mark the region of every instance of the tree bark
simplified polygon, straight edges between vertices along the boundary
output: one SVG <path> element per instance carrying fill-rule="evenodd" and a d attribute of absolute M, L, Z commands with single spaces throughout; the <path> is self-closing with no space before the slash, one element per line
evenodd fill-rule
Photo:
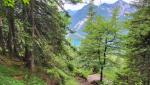
<path fill-rule="evenodd" d="M 101 66 L 100 73 L 100 82 L 103 83 L 103 72 L 106 62 L 106 57 L 107 47 L 107 43 L 108 41 L 106 36 L 105 40 L 104 51 L 103 58 L 104 56 L 103 62 Z"/>
<path fill-rule="evenodd" d="M 28 48 L 30 47 L 28 46 L 26 40 L 25 42 L 25 48 L 24 46 L 25 50 L 23 61 L 25 62 L 25 67 L 29 68 L 30 64 L 30 59 L 29 61 L 30 56 L 29 58 L 30 54 Z M 28 20 L 26 18 L 28 17 L 26 13 L 27 13 L 27 11 L 26 6 L 23 6 L 23 10 L 22 17 L 23 15 L 22 21 L 25 22 Z M 27 30 L 26 23 L 23 23 L 23 27 L 25 32 L 29 32 Z"/>
<path fill-rule="evenodd" d="M 13 12 L 9 7 L 7 10 L 7 17 L 9 30 L 8 35 L 7 46 L 8 52 L 9 50 L 9 54 L 11 57 L 13 53 L 13 49 L 12 45 L 13 47 L 13 42 L 12 29 L 14 29 L 14 25 Z"/>
<path fill-rule="evenodd" d="M 30 43 L 32 43 L 32 47 L 29 46 L 27 42 L 26 41 L 25 51 L 24 60 L 28 69 L 29 69 L 31 74 L 35 71 L 35 64 L 34 66 L 35 62 L 33 61 L 35 61 L 33 53 L 34 53 L 34 45 L 35 31 L 35 27 L 34 12 L 34 1 L 36 0 L 30 0 L 30 2 L 29 7 L 25 7 L 24 5 L 23 12 L 24 12 L 23 15 L 23 19 L 24 21 L 28 21 L 31 25 L 32 26 L 32 30 L 31 31 L 26 29 L 27 28 L 25 23 L 24 25 L 24 30 L 28 33 L 29 33 L 30 36 L 31 34 L 32 40 Z"/>
<path fill-rule="evenodd" d="M 30 50 L 29 52 L 29 48 L 26 44 L 25 49 L 25 55 L 24 56 L 25 66 L 28 67 L 29 70 L 31 67 L 31 63 L 30 59 L 32 54 Z"/>
<path fill-rule="evenodd" d="M 30 58 L 30 64 L 31 62 L 30 68 L 31 72 L 34 72 L 35 71 L 35 67 L 34 63 L 35 65 L 34 61 L 35 61 L 33 53 L 34 53 L 34 47 L 35 33 L 35 26 L 34 13 L 34 0 L 31 0 L 30 5 L 31 14 L 31 18 L 32 32 L 32 50 Z"/>
<path fill-rule="evenodd" d="M 16 48 L 17 44 L 16 46 L 17 42 L 16 42 L 17 40 L 16 37 L 17 39 L 16 34 L 15 24 L 14 15 L 14 9 L 12 8 L 8 8 L 7 11 L 7 17 L 9 30 L 8 37 L 7 46 L 9 50 L 10 56 L 17 57 L 18 57 L 17 52 L 17 46 Z"/>
<path fill-rule="evenodd" d="M 2 28 L 3 28 L 3 24 L 2 19 L 3 19 L 0 15 L 0 41 L 1 53 L 2 54 L 4 55 L 5 54 L 5 50 L 4 39 Z"/>
<path fill-rule="evenodd" d="M 29 43 L 25 41 L 25 52 L 23 60 L 24 60 L 25 64 L 26 67 L 30 70 L 32 69 L 31 62 L 32 52 L 30 46 L 28 45 Z M 23 22 L 28 22 L 26 21 L 31 22 L 31 20 L 28 20 L 32 18 L 27 18 L 31 16 L 31 13 L 28 14 L 28 13 L 30 6 L 29 8 L 25 6 L 23 8 L 23 16 L 22 14 L 23 18 L 23 20 L 22 18 Z M 28 27 L 27 28 L 26 23 L 23 23 L 24 31 L 29 34 L 31 35 L 33 34 L 31 34 L 29 29 L 27 29 Z M 31 71 L 31 72 L 32 72 L 33 71 Z"/>
<path fill-rule="evenodd" d="M 100 74 L 100 82 L 103 83 L 103 70 L 104 68 L 102 64 Z"/>

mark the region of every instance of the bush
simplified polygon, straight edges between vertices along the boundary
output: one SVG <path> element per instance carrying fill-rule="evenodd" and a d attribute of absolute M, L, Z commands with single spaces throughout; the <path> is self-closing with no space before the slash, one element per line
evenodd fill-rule
<path fill-rule="evenodd" d="M 81 76 L 79 77 L 87 78 L 88 75 L 92 73 L 92 71 L 90 70 L 80 69 L 76 69 L 75 72 L 76 76 Z"/>
<path fill-rule="evenodd" d="M 75 79 L 71 78 L 69 80 L 68 78 L 65 82 L 65 85 L 79 85 L 77 81 Z"/>
<path fill-rule="evenodd" d="M 69 71 L 73 72 L 74 70 L 74 65 L 73 65 L 69 63 L 68 65 L 67 63 L 68 70 L 69 68 Z"/>

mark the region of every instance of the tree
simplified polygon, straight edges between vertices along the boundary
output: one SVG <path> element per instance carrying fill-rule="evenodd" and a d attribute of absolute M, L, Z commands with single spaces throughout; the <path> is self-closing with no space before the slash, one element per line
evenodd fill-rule
<path fill-rule="evenodd" d="M 66 40 L 65 37 L 66 31 L 65 27 L 68 22 L 68 17 L 66 17 L 66 12 L 62 13 L 59 12 L 57 7 L 58 3 L 55 2 L 50 0 L 51 1 L 47 1 L 29 0 L 23 0 L 19 1 L 13 0 L 3 0 L 1 4 L 2 8 L 3 7 L 0 11 L 2 11 L 4 10 L 3 14 L 4 14 L 3 18 L 5 19 L 4 23 L 5 29 L 4 27 L 2 31 L 2 25 L 1 27 L 0 25 L 1 29 L 0 28 L 1 35 L 4 34 L 3 36 L 0 37 L 1 41 L 4 40 L 5 43 L 7 40 L 7 47 L 5 45 L 1 48 L 6 48 L 5 50 L 7 53 L 7 49 L 9 49 L 8 54 L 13 57 L 22 60 L 24 60 L 26 66 L 30 69 L 31 69 L 34 60 L 36 63 L 43 63 L 45 64 L 49 62 L 48 60 L 53 56 L 53 54 L 58 54 L 63 53 L 64 45 Z M 50 50 L 48 50 L 51 54 L 49 56 L 45 55 L 44 50 L 45 50 L 48 49 Z M 42 61 L 42 56 L 43 58 L 48 61 Z M 43 48 L 46 46 L 48 46 L 47 49 Z M 7 28 L 8 25 L 9 31 Z M 44 44 L 45 46 L 43 47 L 42 47 Z M 8 22 L 6 20 L 7 18 Z M 5 36 L 5 38 L 2 37 Z M 3 46 L 2 43 L 1 46 Z M 38 58 L 41 58 L 41 61 L 40 59 Z M 34 56 L 35 58 L 32 57 Z M 47 59 L 44 58 L 49 58 Z M 6 15 L 5 13 L 6 11 Z"/>
<path fill-rule="evenodd" d="M 3 14 L 3 18 L 1 15 L 1 23 L 2 21 L 2 19 L 6 17 L 8 21 L 8 25 L 9 29 L 7 43 L 7 48 L 9 51 L 10 56 L 16 57 L 17 55 L 18 57 L 16 42 L 17 44 L 17 40 L 16 31 L 17 31 L 15 25 L 15 18 L 14 13 L 15 15 L 14 11 L 15 13 L 15 3 L 16 5 L 15 0 L 2 0 L 1 3 L 1 8 L 3 9 L 0 9 L 1 10 L 1 14 L 2 16 Z M 2 29 L 2 25 L 1 28 L 1 38 L 3 45 L 4 46 L 4 43 Z M 22 3 L 27 5 L 29 2 L 29 0 L 21 0 Z M 4 47 L 3 48 L 2 46 L 2 48 L 4 52 Z"/>
<path fill-rule="evenodd" d="M 26 30 L 26 32 L 28 32 L 29 37 L 33 37 L 31 38 L 29 38 L 29 43 L 27 40 L 26 45 L 27 45 L 25 48 L 25 57 L 24 59 L 26 63 L 27 61 L 27 66 L 30 67 L 31 67 L 33 61 L 29 59 L 31 59 L 31 57 L 35 57 L 37 58 L 33 59 L 34 61 L 39 63 L 48 64 L 49 60 L 54 55 L 52 54 L 57 54 L 61 53 L 61 52 L 63 48 L 63 43 L 65 40 L 65 28 L 66 22 L 62 21 L 64 20 L 66 16 L 62 13 L 61 15 L 58 11 L 57 6 L 55 2 L 43 1 L 38 1 L 34 0 L 34 4 L 33 5 L 30 1 L 30 7 L 24 7 L 24 12 L 28 15 L 24 15 L 24 17 L 28 17 L 28 18 L 23 20 L 23 21 L 27 21 L 32 26 L 26 27 L 24 29 L 28 28 L 32 28 L 32 30 Z M 48 55 L 44 53 L 44 49 L 45 50 L 49 51 L 51 54 Z M 42 60 L 38 61 L 36 61 L 40 59 L 42 59 Z M 47 4 L 47 3 L 51 3 L 52 4 Z M 40 54 L 38 54 L 39 52 L 40 50 Z M 30 44 L 31 42 L 32 44 L 32 45 Z M 41 58 L 44 57 L 44 59 Z M 63 20 L 58 20 L 61 19 Z M 44 46 L 42 45 L 46 45 Z M 46 61 L 44 60 L 48 60 Z M 31 9 L 33 10 L 30 10 Z M 49 50 L 48 49 L 49 47 Z"/>
<path fill-rule="evenodd" d="M 49 76 L 53 78 L 55 82 L 55 78 L 56 76 L 57 83 L 62 83 L 66 82 L 66 78 L 68 80 L 69 71 L 73 71 L 72 67 L 74 68 L 73 64 L 71 63 L 75 57 L 76 56 L 76 52 L 74 47 L 68 42 L 65 36 L 66 34 L 66 26 L 69 22 L 69 18 L 68 14 L 64 9 L 62 5 L 61 0 L 4 0 L 0 0 L 0 2 L 4 2 L 0 4 L 0 12 L 2 15 L 0 14 L 0 50 L 1 52 L 1 48 L 5 50 L 6 57 L 4 58 L 7 58 L 16 63 L 17 62 L 21 62 L 21 64 L 14 66 L 24 67 L 28 69 L 31 74 L 35 73 L 40 71 L 42 75 L 43 74 L 47 76 L 46 77 L 48 81 L 49 80 Z M 62 8 L 63 12 L 59 11 L 58 6 Z M 49 70 L 51 70 L 53 75 L 55 76 L 51 75 L 50 74 Z M 29 80 L 31 77 L 30 76 L 29 74 Z M 3 42 L 4 40 L 4 44 L 3 46 Z M 71 52 L 73 53 L 68 53 Z M 2 59 L 3 60 L 4 56 Z"/>
<path fill-rule="evenodd" d="M 3 9 L 2 2 L 1 0 L 0 2 L 0 51 L 4 52 L 2 51 L 4 51 L 3 47 L 4 49 L 3 45 L 4 45 L 3 37 L 3 33 L 2 29 L 3 25 L 3 20 L 2 22 L 3 18 L 3 12 L 4 14 L 2 7 Z"/>
<path fill-rule="evenodd" d="M 149 5 L 142 5 L 145 4 L 149 4 L 149 0 L 143 0 L 145 1 L 140 0 L 138 1 L 143 1 L 137 4 L 136 3 L 137 7 L 141 7 L 142 8 L 138 8 L 137 12 L 131 15 L 132 18 L 128 20 L 126 24 L 126 29 L 127 27 L 129 31 L 128 34 L 128 38 L 126 42 L 126 46 L 127 48 L 126 52 L 127 60 L 127 65 L 126 70 L 123 74 L 119 74 L 118 80 L 119 79 L 121 80 L 121 84 L 126 83 L 128 85 L 140 84 L 144 85 L 148 85 L 150 83 L 149 79 L 150 81 L 149 71 L 150 73 L 149 65 L 150 67 L 150 60 L 149 56 L 150 56 L 149 52 L 150 40 L 150 18 L 149 20 L 150 14 L 150 10 Z M 125 80 L 122 80 L 123 79 Z"/>
<path fill-rule="evenodd" d="M 67 0 L 65 1 L 69 1 L 73 3 L 74 4 L 76 4 L 82 1 L 83 0 Z"/>
<path fill-rule="evenodd" d="M 103 18 L 98 16 L 91 19 L 90 17 L 90 19 L 87 23 L 86 27 L 84 29 L 85 32 L 87 33 L 85 38 L 82 42 L 81 47 L 82 50 L 81 51 L 83 52 L 83 56 L 84 56 L 89 60 L 89 64 L 96 64 L 97 62 L 99 69 L 101 82 L 103 82 L 103 73 L 106 63 L 107 55 L 111 55 L 109 54 L 111 50 L 112 49 L 116 47 L 115 43 L 117 40 L 117 34 L 119 30 L 118 23 L 117 19 L 118 9 L 115 9 L 112 14 L 113 14 L 112 18 L 110 20 L 106 20 Z"/>

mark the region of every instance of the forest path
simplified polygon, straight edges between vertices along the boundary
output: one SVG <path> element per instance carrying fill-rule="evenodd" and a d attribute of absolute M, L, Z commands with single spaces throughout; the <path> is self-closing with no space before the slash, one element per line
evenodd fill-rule
<path fill-rule="evenodd" d="M 98 74 L 93 74 L 91 75 L 90 75 L 86 78 L 88 79 L 82 79 L 84 78 L 77 77 L 77 81 L 78 80 L 80 85 L 96 85 L 95 82 L 95 81 L 99 81 L 100 79 L 100 75 Z"/>

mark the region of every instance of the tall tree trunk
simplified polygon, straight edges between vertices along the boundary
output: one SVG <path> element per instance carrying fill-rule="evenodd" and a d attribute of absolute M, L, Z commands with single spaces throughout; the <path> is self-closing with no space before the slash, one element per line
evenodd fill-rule
<path fill-rule="evenodd" d="M 29 7 L 25 7 L 24 5 L 23 12 L 23 20 L 26 21 L 27 21 L 31 24 L 32 28 L 31 32 L 26 29 L 27 28 L 25 23 L 24 25 L 24 30 L 32 36 L 32 43 L 31 41 L 32 45 L 32 48 L 30 48 L 30 47 L 27 42 L 25 48 L 25 53 L 24 60 L 28 69 L 29 69 L 32 74 L 35 70 L 35 64 L 34 66 L 35 62 L 33 61 L 35 61 L 33 53 L 34 53 L 34 41 L 35 35 L 34 30 L 35 32 L 35 27 L 34 12 L 34 1 L 36 0 L 30 0 L 30 2 Z"/>
<path fill-rule="evenodd" d="M 99 63 L 100 69 L 99 67 L 100 75 L 100 80 L 102 83 L 102 79 L 101 79 L 103 74 L 102 71 L 102 66 L 103 68 L 101 61 L 100 49 L 98 51 L 99 59 Z M 100 43 L 99 46 L 100 47 Z"/>
<path fill-rule="evenodd" d="M 34 0 L 30 0 L 29 8 L 25 6 L 23 8 L 23 21 L 26 22 L 28 21 L 31 25 L 32 26 L 32 30 L 28 30 L 26 26 L 26 23 L 24 23 L 24 28 L 25 32 L 29 33 L 30 36 L 31 34 L 32 40 L 31 44 L 32 42 L 32 51 L 31 49 L 27 42 L 26 43 L 25 47 L 24 62 L 26 63 L 26 67 L 30 70 L 31 73 L 35 71 L 34 54 L 33 55 L 34 51 L 34 41 L 35 35 L 34 31 L 35 29 L 34 14 L 34 9 L 33 11 L 34 7 Z"/>
<path fill-rule="evenodd" d="M 0 15 L 0 40 L 1 42 L 0 43 L 2 43 L 2 38 L 3 36 L 2 33 L 3 35 L 2 30 L 2 25 L 3 27 L 2 21 L 2 17 Z"/>
<path fill-rule="evenodd" d="M 4 54 L 4 41 L 2 28 L 3 24 L 2 21 L 2 17 L 0 15 L 0 46 L 2 54 Z"/>
<path fill-rule="evenodd" d="M 24 65 L 30 69 L 31 67 L 31 63 L 30 59 L 32 54 L 30 50 L 29 51 L 29 46 L 26 45 L 25 48 L 25 53 L 24 60 L 26 65 Z"/>
<path fill-rule="evenodd" d="M 31 63 L 32 52 L 29 45 L 28 46 L 28 42 L 24 42 L 26 43 L 25 46 L 25 50 L 24 59 L 23 59 L 25 63 L 25 66 L 29 69 L 31 70 L 32 68 Z M 22 18 L 23 22 L 27 22 L 27 21 L 31 22 L 32 21 L 27 18 L 31 15 L 30 13 L 28 17 L 28 13 L 27 15 L 28 11 L 27 13 L 28 9 L 29 11 L 28 7 L 24 6 L 23 9 L 23 20 Z M 26 23 L 24 23 L 23 28 L 24 26 L 24 30 L 27 34 L 28 33 L 32 35 L 30 32 L 31 31 L 27 29 L 28 27 L 27 28 Z M 31 19 L 31 18 L 30 17 L 30 19 Z M 31 71 L 31 72 L 32 72 L 33 71 Z"/>
<path fill-rule="evenodd" d="M 103 83 L 103 70 L 104 68 L 102 64 L 100 72 L 100 82 Z"/>
<path fill-rule="evenodd" d="M 12 45 L 13 47 L 13 42 L 12 29 L 14 29 L 14 24 L 13 13 L 12 9 L 8 8 L 7 11 L 7 17 L 9 30 L 8 34 L 7 47 L 7 48 L 9 52 L 9 53 L 11 57 L 13 53 L 13 49 Z"/>
<path fill-rule="evenodd" d="M 35 61 L 33 53 L 34 53 L 34 47 L 35 33 L 35 26 L 34 13 L 34 1 L 36 0 L 31 0 L 30 4 L 30 8 L 31 12 L 30 11 L 31 15 L 31 19 L 32 31 L 32 51 L 30 59 L 32 60 L 30 60 L 31 62 L 30 68 L 31 72 L 34 72 L 35 71 L 35 67 L 34 63 L 35 65 L 34 61 Z"/>
<path fill-rule="evenodd" d="M 100 82 L 103 83 L 103 72 L 106 62 L 106 57 L 107 47 L 107 43 L 108 41 L 106 36 L 105 40 L 104 51 L 103 58 L 104 56 L 103 62 L 101 66 L 100 75 Z"/>
<path fill-rule="evenodd" d="M 16 37 L 17 39 L 16 34 L 15 24 L 14 15 L 14 9 L 12 8 L 8 8 L 7 13 L 7 17 L 9 29 L 8 38 L 7 45 L 9 50 L 10 56 L 17 57 L 18 57 L 17 54 L 17 48 L 16 45 L 17 47 L 16 42 L 17 44 L 16 39 L 17 41 Z"/>

